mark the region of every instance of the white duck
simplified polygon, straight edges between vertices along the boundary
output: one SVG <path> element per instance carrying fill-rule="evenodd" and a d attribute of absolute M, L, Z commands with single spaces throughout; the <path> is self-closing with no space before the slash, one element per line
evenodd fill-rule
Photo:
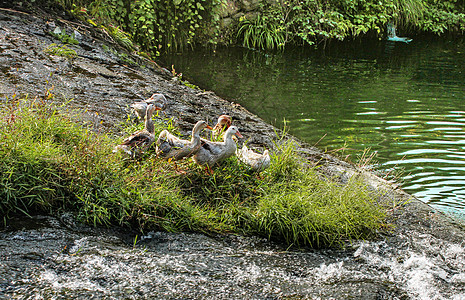
<path fill-rule="evenodd" d="M 189 157 L 195 154 L 200 149 L 201 145 L 200 133 L 204 128 L 213 129 L 204 121 L 198 121 L 194 127 L 193 127 L 191 140 L 184 140 L 177 137 L 172 134 L 167 130 L 163 130 L 160 134 L 158 139 L 156 142 L 156 152 L 158 156 L 168 159 L 171 158 L 174 160 L 179 160 L 185 157 Z"/>
<path fill-rule="evenodd" d="M 113 152 L 116 152 L 120 150 L 126 153 L 132 157 L 134 157 L 142 153 L 148 149 L 155 140 L 154 131 L 154 126 L 152 118 L 153 113 L 156 109 L 155 105 L 149 104 L 146 111 L 145 122 L 145 128 L 134 133 L 127 138 L 123 140 L 121 144 L 116 146 Z"/>
<path fill-rule="evenodd" d="M 240 138 L 243 137 L 236 126 L 232 126 L 228 128 L 225 134 L 223 142 L 213 142 L 204 140 L 202 145 L 197 153 L 193 157 L 194 161 L 198 164 L 210 168 L 217 163 L 233 155 L 237 148 L 236 144 L 232 137 L 235 135 Z"/>
<path fill-rule="evenodd" d="M 153 104 L 156 108 L 156 110 L 163 110 L 165 107 L 167 101 L 165 96 L 164 95 L 159 93 L 155 93 L 150 97 L 148 99 L 136 102 L 130 105 L 131 109 L 132 108 L 139 119 L 144 119 L 148 105 Z"/>
<path fill-rule="evenodd" d="M 269 167 L 271 161 L 270 156 L 268 150 L 264 150 L 263 154 L 257 153 L 250 149 L 249 150 L 245 144 L 244 144 L 242 149 L 236 151 L 236 155 L 238 156 L 239 160 L 248 165 L 253 170 L 257 172 L 260 172 L 264 170 Z"/>

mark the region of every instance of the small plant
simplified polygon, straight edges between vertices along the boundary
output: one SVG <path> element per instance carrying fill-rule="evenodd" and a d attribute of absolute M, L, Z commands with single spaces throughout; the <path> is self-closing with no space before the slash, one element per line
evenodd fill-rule
<path fill-rule="evenodd" d="M 267 50 L 283 48 L 286 42 L 286 33 L 283 26 L 266 16 L 258 15 L 255 20 L 250 20 L 246 18 L 242 18 L 239 25 L 239 29 L 237 35 L 243 39 L 243 46 L 253 49 L 263 49 Z"/>
<path fill-rule="evenodd" d="M 200 87 L 194 84 L 193 84 L 186 80 L 183 80 L 183 74 L 181 73 L 177 73 L 174 67 L 174 65 L 172 65 L 171 68 L 172 68 L 171 73 L 173 75 L 173 79 L 180 82 L 182 84 L 188 87 L 193 89 L 200 90 Z"/>
<path fill-rule="evenodd" d="M 62 44 L 60 45 L 53 43 L 52 43 L 44 49 L 44 52 L 48 53 L 52 55 L 60 56 L 65 57 L 71 59 L 71 58 L 75 58 L 77 55 L 76 51 L 67 47 L 67 46 Z"/>
<path fill-rule="evenodd" d="M 64 44 L 72 44 L 76 45 L 80 43 L 75 39 L 75 35 L 74 32 L 70 35 L 66 34 L 66 30 L 59 27 L 56 27 L 54 31 L 51 34 L 57 38 Z"/>
<path fill-rule="evenodd" d="M 114 38 L 117 43 L 128 50 L 133 50 L 135 47 L 132 41 L 132 39 L 130 35 L 122 30 L 118 27 L 116 27 L 111 25 L 107 27 L 102 27 L 107 30 L 112 37 Z"/>

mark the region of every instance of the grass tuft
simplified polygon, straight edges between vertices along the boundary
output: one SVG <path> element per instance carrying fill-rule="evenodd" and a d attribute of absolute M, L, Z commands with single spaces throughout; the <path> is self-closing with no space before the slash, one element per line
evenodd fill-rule
<path fill-rule="evenodd" d="M 65 57 L 71 59 L 76 57 L 77 55 L 76 51 L 63 44 L 59 44 L 52 43 L 44 49 L 44 52 L 48 53 L 52 55 Z"/>
<path fill-rule="evenodd" d="M 190 160 L 179 161 L 176 168 L 172 162 L 158 159 L 152 150 L 139 160 L 125 159 L 118 153 L 111 152 L 117 142 L 108 135 L 94 133 L 49 105 L 26 99 L 8 101 L 0 116 L 0 213 L 8 217 L 16 214 L 53 213 L 63 210 L 73 210 L 80 221 L 94 225 L 119 225 L 145 230 L 216 232 L 229 232 L 260 235 L 289 245 L 319 247 L 342 246 L 347 240 L 371 238 L 380 227 L 384 218 L 384 209 L 378 205 L 363 183 L 353 179 L 346 186 L 324 177 L 297 155 L 295 142 L 278 140 L 270 167 L 258 176 L 234 157 L 227 160 L 210 175 Z M 156 128 L 157 133 L 166 128 L 175 129 L 170 121 L 157 119 Z M 140 128 L 127 121 L 126 125 L 128 133 Z"/>

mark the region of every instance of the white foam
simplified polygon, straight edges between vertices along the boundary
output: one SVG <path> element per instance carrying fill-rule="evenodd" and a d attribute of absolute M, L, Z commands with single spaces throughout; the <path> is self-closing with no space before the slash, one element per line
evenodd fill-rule
<path fill-rule="evenodd" d="M 316 275 L 317 276 L 319 280 L 327 281 L 332 280 L 339 279 L 343 276 L 344 272 L 344 264 L 341 260 L 340 262 L 332 263 L 331 263 L 327 265 L 325 263 L 321 264 L 319 268 L 315 269 Z"/>
<path fill-rule="evenodd" d="M 450 244 L 443 240 L 437 239 L 431 235 L 427 234 L 420 234 L 413 232 L 408 232 L 403 238 L 409 241 L 402 245 L 397 249 L 387 246 L 384 242 L 375 243 L 361 242 L 354 253 L 354 257 L 363 259 L 374 268 L 382 270 L 388 268 L 384 272 L 387 279 L 395 283 L 408 293 L 411 298 L 418 299 L 460 299 L 461 294 L 457 294 L 457 290 L 444 288 L 444 284 L 440 282 L 448 282 L 456 285 L 458 290 L 461 291 L 460 284 L 465 283 L 465 272 L 456 273 L 457 270 L 464 270 L 465 266 L 465 252 L 463 246 L 456 244 Z M 380 273 L 380 279 L 382 279 L 382 273 Z"/>

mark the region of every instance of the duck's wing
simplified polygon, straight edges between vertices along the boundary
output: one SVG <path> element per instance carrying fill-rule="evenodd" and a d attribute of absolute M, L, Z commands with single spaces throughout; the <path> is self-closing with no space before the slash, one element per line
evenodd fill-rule
<path fill-rule="evenodd" d="M 221 154 L 224 150 L 224 143 L 220 142 L 213 142 L 201 139 L 201 148 L 205 151 L 209 152 L 212 155 L 217 155 Z"/>
<path fill-rule="evenodd" d="M 238 157 L 242 162 L 246 164 L 254 170 L 260 172 L 267 168 L 270 164 L 270 158 L 269 154 L 267 150 L 262 154 L 256 152 L 244 146 L 240 151 Z"/>
<path fill-rule="evenodd" d="M 183 147 L 176 150 L 173 156 L 173 157 L 175 160 L 179 160 L 184 158 L 186 157 L 190 157 L 194 155 L 199 151 L 200 147 L 200 145 L 194 145 L 190 142 Z"/>
<path fill-rule="evenodd" d="M 200 165 L 206 165 L 210 166 L 214 163 L 212 163 L 213 159 L 212 153 L 208 150 L 208 146 L 206 147 L 204 147 L 203 145 L 199 147 L 198 151 L 194 154 L 193 158 L 196 163 Z"/>
<path fill-rule="evenodd" d="M 128 137 L 123 140 L 121 144 L 122 145 L 128 145 L 135 141 L 142 139 L 142 138 L 146 132 L 144 130 L 140 130 L 132 134 Z"/>
<path fill-rule="evenodd" d="M 142 130 L 133 134 L 129 137 L 123 140 L 122 143 L 114 148 L 114 152 L 121 150 L 133 157 L 148 149 L 151 146 L 155 139 L 153 135 L 148 132 L 144 130 Z"/>
<path fill-rule="evenodd" d="M 260 172 L 264 170 L 269 167 L 271 163 L 271 159 L 269 153 L 268 155 L 268 151 L 265 151 L 261 156 L 261 158 L 257 164 L 256 169 L 256 171 Z"/>
<path fill-rule="evenodd" d="M 255 160 L 259 159 L 259 154 L 254 152 L 253 150 L 246 148 L 248 147 L 244 144 L 242 148 L 239 151 L 239 149 L 236 151 L 238 156 L 240 160 L 249 165 L 253 165 Z"/>
<path fill-rule="evenodd" d="M 187 140 L 181 139 L 168 132 L 166 129 L 160 135 L 156 143 L 157 147 L 157 154 L 166 158 L 173 158 L 177 160 L 184 158 L 184 157 L 193 155 L 199 149 L 193 149 L 191 142 Z"/>
<path fill-rule="evenodd" d="M 122 145 L 126 145 L 134 147 L 140 147 L 147 143 L 151 144 L 154 140 L 154 139 L 153 135 L 148 132 L 144 130 L 141 131 L 136 133 L 125 139 L 121 144 Z"/>
<path fill-rule="evenodd" d="M 168 130 L 163 130 L 159 135 L 159 136 L 156 142 L 156 151 L 157 155 L 164 157 L 167 157 L 172 150 L 173 148 L 173 141 L 176 137 L 170 133 L 169 132 Z"/>

